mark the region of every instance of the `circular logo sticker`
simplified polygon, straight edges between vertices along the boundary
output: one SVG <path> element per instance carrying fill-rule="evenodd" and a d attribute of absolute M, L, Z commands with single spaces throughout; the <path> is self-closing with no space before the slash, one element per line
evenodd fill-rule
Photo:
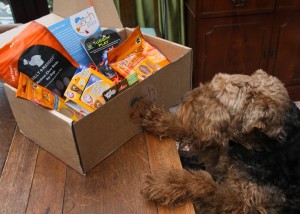
<path fill-rule="evenodd" d="M 80 35 L 81 36 L 85 36 L 83 37 L 89 36 L 95 33 L 99 27 L 99 23 L 96 15 L 94 10 L 93 10 L 89 8 L 85 10 L 70 17 L 70 21 L 71 25 L 76 33 Z"/>
<path fill-rule="evenodd" d="M 87 94 L 83 96 L 83 99 L 85 103 L 89 104 L 93 103 L 93 98 L 89 95 Z"/>
<path fill-rule="evenodd" d="M 74 93 L 70 91 L 67 91 L 66 96 L 69 98 L 74 98 Z"/>

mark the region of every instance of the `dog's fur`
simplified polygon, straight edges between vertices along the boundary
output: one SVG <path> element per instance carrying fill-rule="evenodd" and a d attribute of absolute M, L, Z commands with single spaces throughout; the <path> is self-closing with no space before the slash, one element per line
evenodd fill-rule
<path fill-rule="evenodd" d="M 202 85 L 187 93 L 177 112 L 174 113 L 152 105 L 142 114 L 142 125 L 146 130 L 155 134 L 160 137 L 170 137 L 181 141 L 182 146 L 189 146 L 189 154 L 197 154 L 199 158 L 204 164 L 206 170 L 194 170 L 176 169 L 162 170 L 146 175 L 141 192 L 148 199 L 164 205 L 172 206 L 177 205 L 189 200 L 193 202 L 197 213 L 300 213 L 300 111 L 290 99 L 284 85 L 276 78 L 267 74 L 263 70 L 258 70 L 252 75 L 239 75 L 217 74 L 212 81 Z"/>

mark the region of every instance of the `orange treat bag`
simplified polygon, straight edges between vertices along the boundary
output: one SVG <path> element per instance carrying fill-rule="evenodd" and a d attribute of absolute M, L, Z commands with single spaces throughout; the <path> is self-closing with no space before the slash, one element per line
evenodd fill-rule
<path fill-rule="evenodd" d="M 62 96 L 68 84 L 75 72 L 78 66 L 77 62 L 70 56 L 58 41 L 46 27 L 33 21 L 34 22 L 29 23 L 27 27 L 10 42 L 0 49 L 0 79 L 14 87 L 17 89 L 20 71 L 30 77 L 36 83 L 49 89 L 58 95 Z"/>
<path fill-rule="evenodd" d="M 168 59 L 156 48 L 147 42 L 144 38 L 140 30 L 139 25 L 129 36 L 126 40 L 117 47 L 108 52 L 109 65 L 124 77 L 126 78 L 136 72 L 140 81 L 146 78 L 156 71 L 170 63 Z"/>
<path fill-rule="evenodd" d="M 19 80 L 19 82 L 16 94 L 17 97 L 25 99 L 33 102 L 37 104 L 46 108 L 56 110 L 76 121 L 82 117 L 76 112 L 75 112 L 64 104 L 64 99 L 58 96 L 45 87 L 39 85 L 32 81 L 29 77 L 22 73 L 20 73 Z"/>
<path fill-rule="evenodd" d="M 55 101 L 55 99 L 57 99 L 51 91 L 35 83 L 27 76 L 21 73 L 19 77 L 19 82 L 16 94 L 17 97 L 21 98 L 26 99 L 49 109 L 54 109 Z"/>

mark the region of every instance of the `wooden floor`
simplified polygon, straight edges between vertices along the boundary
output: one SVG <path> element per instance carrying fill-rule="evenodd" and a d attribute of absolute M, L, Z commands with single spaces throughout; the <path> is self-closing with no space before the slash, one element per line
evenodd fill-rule
<path fill-rule="evenodd" d="M 0 181 L 0 213 L 38 213 L 78 213 L 91 214 L 95 213 L 112 214 L 134 214 L 171 213 L 182 214 L 195 213 L 191 203 L 184 204 L 183 206 L 172 208 L 165 208 L 144 200 L 140 193 L 141 180 L 142 174 L 163 167 L 161 166 L 176 168 L 181 166 L 174 142 L 170 139 L 163 143 L 153 136 L 142 133 L 136 136 L 125 144 L 97 166 L 84 177 L 67 166 L 62 162 L 32 142 L 22 135 L 18 128 L 11 111 L 5 95 L 3 86 L 0 82 L 0 170 L 1 174 Z"/>

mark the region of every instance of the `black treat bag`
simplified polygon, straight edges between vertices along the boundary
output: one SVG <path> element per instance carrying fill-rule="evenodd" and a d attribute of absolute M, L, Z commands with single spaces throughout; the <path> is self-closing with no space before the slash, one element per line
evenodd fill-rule
<path fill-rule="evenodd" d="M 30 77 L 36 83 L 47 88 L 59 96 L 63 96 L 64 93 L 70 81 L 77 69 L 66 57 L 55 49 L 51 47 L 43 45 L 33 45 L 26 49 L 21 55 L 18 61 L 18 70 L 23 73 Z"/>
<path fill-rule="evenodd" d="M 81 42 L 84 48 L 95 65 L 97 66 L 101 73 L 108 77 L 110 79 L 114 78 L 116 75 L 115 71 L 108 65 L 108 61 L 107 52 L 113 48 L 118 46 L 121 42 L 121 38 L 118 33 L 113 30 L 109 29 L 107 29 L 93 35 L 87 38 L 82 40 Z"/>

